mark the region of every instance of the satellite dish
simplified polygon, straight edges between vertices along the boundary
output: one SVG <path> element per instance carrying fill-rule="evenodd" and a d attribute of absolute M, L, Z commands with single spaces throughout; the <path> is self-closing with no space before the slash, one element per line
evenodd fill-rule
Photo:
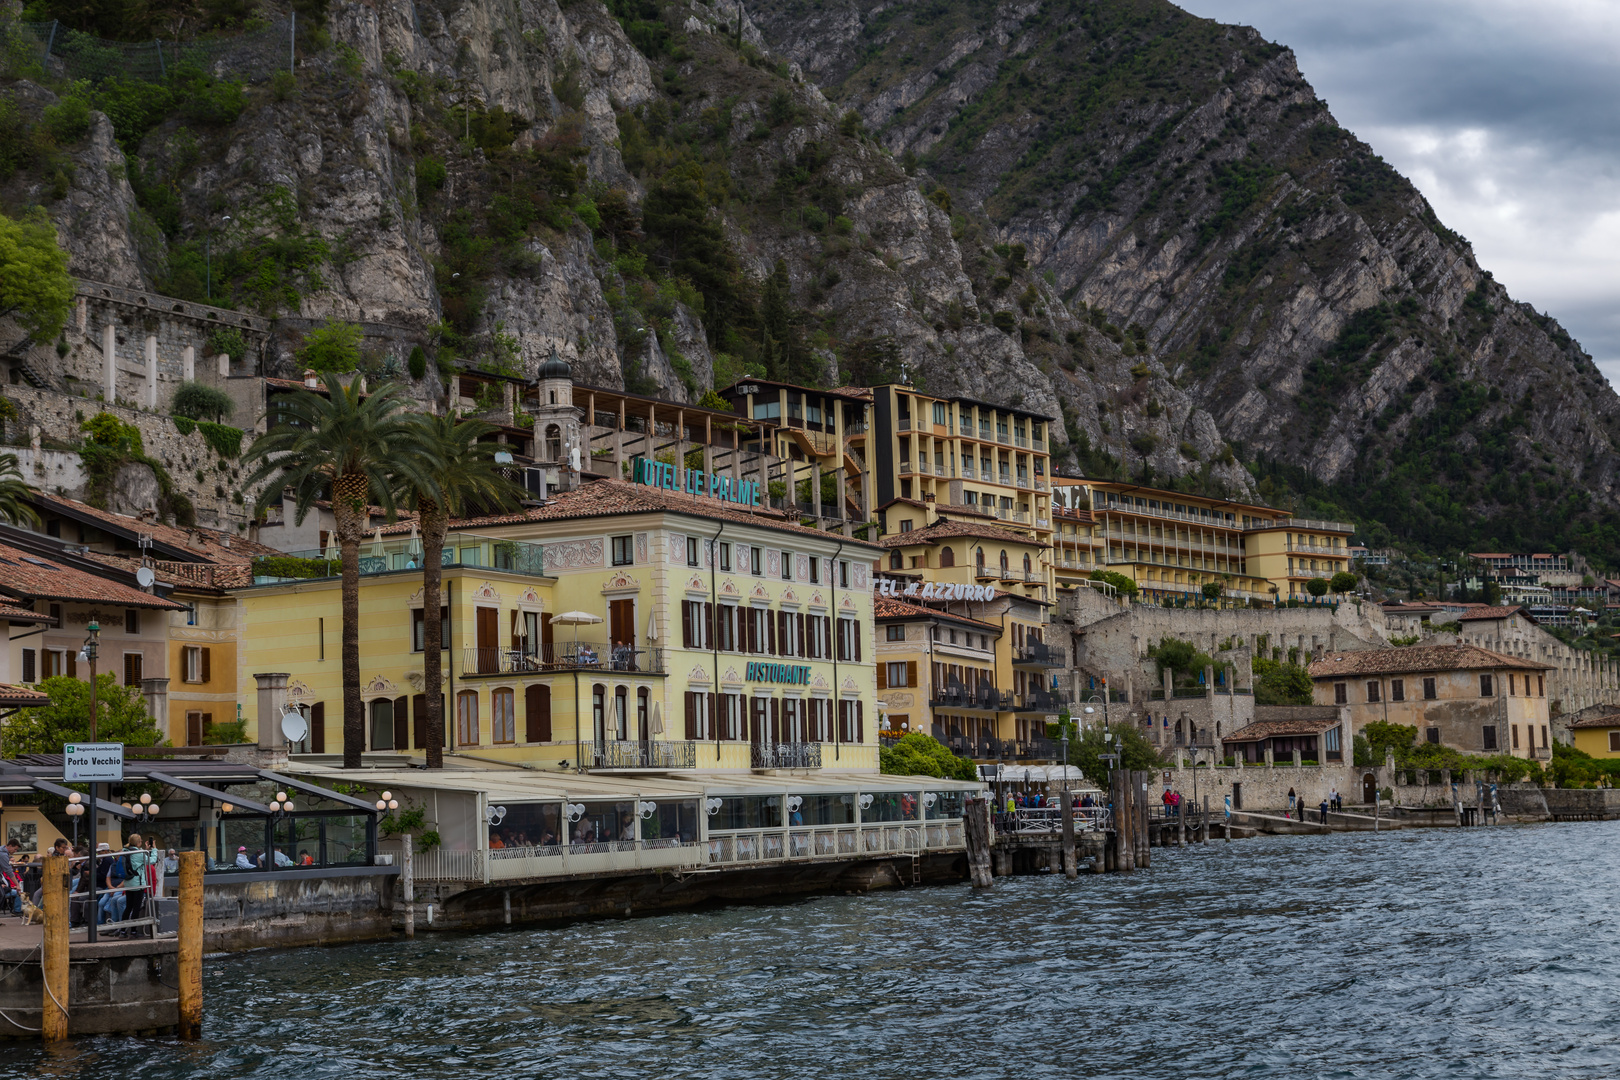
<path fill-rule="evenodd" d="M 155 580 L 155 575 L 152 569 L 148 567 L 143 566 L 137 569 L 136 574 L 137 581 L 141 587 L 146 588 L 151 587 Z"/>
<path fill-rule="evenodd" d="M 300 712 L 290 710 L 282 715 L 281 722 L 281 731 L 288 742 L 296 743 L 302 741 L 308 733 L 308 723 Z"/>

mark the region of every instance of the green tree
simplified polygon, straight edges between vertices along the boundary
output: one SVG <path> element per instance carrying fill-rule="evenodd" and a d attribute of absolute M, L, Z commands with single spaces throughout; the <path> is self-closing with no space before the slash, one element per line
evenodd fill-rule
<path fill-rule="evenodd" d="M 1224 590 L 1224 586 L 1218 582 L 1206 582 L 1201 587 L 1201 592 L 1206 602 L 1213 604 L 1218 602 Z"/>
<path fill-rule="evenodd" d="M 65 743 L 90 741 L 89 682 L 70 676 L 50 676 L 37 687 L 50 697 L 51 705 L 21 710 L 0 728 L 0 752 L 8 759 L 23 754 L 61 753 Z M 112 673 L 100 673 L 97 678 L 97 741 L 116 742 L 134 746 L 156 746 L 163 742 L 162 732 L 148 713 L 139 689 L 120 685 Z"/>
<path fill-rule="evenodd" d="M 244 461 L 256 468 L 243 482 L 244 488 L 264 484 L 254 510 L 261 512 L 281 499 L 284 489 L 291 489 L 296 507 L 296 522 L 301 524 L 318 499 L 330 498 L 341 557 L 341 660 L 343 691 L 343 767 L 360 768 L 364 737 L 358 636 L 359 546 L 370 520 L 369 507 L 378 504 L 390 518 L 395 513 L 396 493 L 407 484 L 422 491 L 434 490 L 432 475 L 439 465 L 434 448 L 423 443 L 420 424 L 405 412 L 398 388 L 390 384 L 363 398 L 357 378 L 344 387 L 334 374 L 325 375 L 326 395 L 302 389 L 275 404 L 274 426 L 254 443 Z"/>
<path fill-rule="evenodd" d="M 1308 705 L 1312 703 L 1314 686 L 1307 669 L 1297 664 L 1255 657 L 1252 661 L 1255 703 L 1259 705 Z"/>
<path fill-rule="evenodd" d="M 1134 579 L 1114 571 L 1102 570 L 1093 570 L 1090 575 L 1090 580 L 1105 582 L 1114 586 L 1119 595 L 1129 597 L 1136 597 L 1138 588 Z"/>
<path fill-rule="evenodd" d="M 401 474 L 400 500 L 418 513 L 423 552 L 423 611 L 436 613 L 441 607 L 442 556 L 450 519 L 473 511 L 494 512 L 515 507 L 524 496 L 524 489 L 506 478 L 493 461 L 500 444 L 484 440 L 498 429 L 486 422 L 425 414 L 416 418 L 419 439 L 435 463 L 432 471 Z M 423 618 L 426 763 L 430 769 L 443 768 L 444 721 L 441 652 L 441 624 L 439 618 Z"/>
<path fill-rule="evenodd" d="M 1321 578 L 1313 578 L 1306 582 L 1307 592 L 1313 597 L 1319 598 L 1326 594 L 1329 590 L 1329 580 Z"/>
<path fill-rule="evenodd" d="M 12 453 L 0 454 L 0 518 L 13 524 L 37 527 L 40 520 L 29 500 L 33 494 L 21 475 L 17 454 Z"/>
<path fill-rule="evenodd" d="M 175 393 L 172 403 L 172 411 L 176 415 L 194 420 L 211 420 L 220 423 L 234 412 L 235 403 L 229 395 L 216 388 L 193 381 L 184 383 Z"/>
<path fill-rule="evenodd" d="M 1069 746 L 1069 764 L 1077 766 L 1084 777 L 1098 784 L 1105 782 L 1111 765 L 1101 757 L 1107 753 L 1119 753 L 1122 759 L 1112 767 L 1133 770 L 1154 770 L 1160 768 L 1163 762 L 1158 750 L 1135 726 L 1126 722 L 1109 725 L 1105 732 L 1114 736 L 1114 743 L 1104 742 L 1105 730 L 1099 726 L 1088 727 L 1071 740 Z"/>
<path fill-rule="evenodd" d="M 1167 670 L 1171 670 L 1195 677 L 1204 671 L 1206 667 L 1216 666 L 1216 662 L 1211 656 L 1198 650 L 1193 643 L 1181 639 L 1165 637 L 1155 645 L 1150 645 L 1148 653 L 1157 663 L 1160 676 Z"/>
<path fill-rule="evenodd" d="M 1332 592 L 1340 595 L 1353 591 L 1357 584 L 1357 578 L 1355 574 L 1345 571 L 1338 571 L 1330 580 L 1330 587 Z"/>
<path fill-rule="evenodd" d="M 1417 726 L 1393 724 L 1381 721 L 1375 721 L 1366 725 L 1358 737 L 1365 740 L 1374 765 L 1382 764 L 1390 749 L 1394 749 L 1398 761 L 1404 759 L 1414 747 L 1417 736 Z"/>
<path fill-rule="evenodd" d="M 329 319 L 325 325 L 313 329 L 306 334 L 298 354 L 299 362 L 313 371 L 341 373 L 355 370 L 359 366 L 361 358 L 360 347 L 363 341 L 363 331 L 356 324 Z"/>
<path fill-rule="evenodd" d="M 930 735 L 922 732 L 911 732 L 897 741 L 894 746 L 880 748 L 880 772 L 889 775 L 917 775 L 951 779 L 978 780 L 976 767 L 971 760 L 956 755 Z"/>
<path fill-rule="evenodd" d="M 731 402 L 720 396 L 713 388 L 704 392 L 697 404 L 703 408 L 729 412 L 735 411 Z"/>
<path fill-rule="evenodd" d="M 68 259 L 58 244 L 55 227 L 43 209 L 36 206 L 18 221 L 0 212 L 0 318 L 12 316 L 34 341 L 47 342 L 59 335 L 66 322 L 75 292 L 75 283 L 67 271 Z"/>

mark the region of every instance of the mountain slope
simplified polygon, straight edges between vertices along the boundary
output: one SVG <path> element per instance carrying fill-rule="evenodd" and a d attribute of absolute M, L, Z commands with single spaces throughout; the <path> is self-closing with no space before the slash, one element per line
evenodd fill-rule
<path fill-rule="evenodd" d="M 1051 275 L 1066 302 L 1120 326 L 1139 325 L 1150 353 L 1260 470 L 1361 516 L 1381 520 L 1391 534 L 1446 549 L 1474 545 L 1581 547 L 1608 562 L 1614 536 L 1620 403 L 1589 358 L 1554 321 L 1512 301 L 1409 183 L 1339 125 L 1300 74 L 1291 53 L 1246 28 L 1222 26 L 1154 0 L 899 3 L 872 7 L 840 0 L 769 0 L 751 10 L 769 41 L 818 80 L 829 97 L 859 112 L 887 147 L 945 185 L 957 205 L 986 216 L 996 239 L 1024 244 L 1033 268 Z"/>

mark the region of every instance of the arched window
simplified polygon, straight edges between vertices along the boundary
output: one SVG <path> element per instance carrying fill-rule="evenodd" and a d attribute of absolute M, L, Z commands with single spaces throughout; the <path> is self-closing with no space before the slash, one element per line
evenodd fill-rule
<path fill-rule="evenodd" d="M 592 690 L 593 727 L 594 739 L 598 744 L 606 741 L 605 688 L 602 684 L 594 684 Z"/>
<path fill-rule="evenodd" d="M 476 691 L 464 690 L 457 694 L 457 741 L 460 746 L 479 745 L 479 716 L 478 695 Z"/>
<path fill-rule="evenodd" d="M 491 692 L 492 718 L 492 743 L 511 743 L 516 741 L 515 710 L 515 692 L 509 688 L 497 688 Z"/>
<path fill-rule="evenodd" d="M 1031 556 L 1026 552 L 1023 557 L 1023 568 L 1025 573 L 1028 574 L 1032 572 L 1032 567 Z"/>
<path fill-rule="evenodd" d="M 985 566 L 985 550 L 981 547 L 976 550 L 976 564 L 979 571 L 982 572 Z"/>
<path fill-rule="evenodd" d="M 897 548 L 891 551 L 890 560 L 890 568 L 896 570 L 903 569 L 904 562 L 902 552 Z"/>
<path fill-rule="evenodd" d="M 953 549 L 948 546 L 943 546 L 940 551 L 940 567 L 954 567 L 955 563 L 955 559 Z"/>
<path fill-rule="evenodd" d="M 562 433 L 559 425 L 553 424 L 546 427 L 545 443 L 546 460 L 552 462 L 560 462 L 562 458 Z"/>
<path fill-rule="evenodd" d="M 637 689 L 637 737 L 641 742 L 649 741 L 652 736 L 650 725 L 649 702 L 649 691 L 645 686 Z"/>
<path fill-rule="evenodd" d="M 628 688 L 621 685 L 616 688 L 615 692 L 614 713 L 613 717 L 614 729 L 612 737 L 617 740 L 622 741 L 627 740 L 628 718 Z"/>
<path fill-rule="evenodd" d="M 386 750 L 393 749 L 393 702 L 388 699 L 379 699 L 371 702 L 370 707 L 371 731 L 370 750 Z"/>
<path fill-rule="evenodd" d="M 1000 553 L 1000 568 L 1005 573 L 1009 567 L 1009 559 L 1007 551 L 1004 548 Z"/>

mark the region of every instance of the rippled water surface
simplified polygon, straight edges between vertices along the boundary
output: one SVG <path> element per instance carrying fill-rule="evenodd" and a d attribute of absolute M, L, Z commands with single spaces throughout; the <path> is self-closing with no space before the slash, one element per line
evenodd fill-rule
<path fill-rule="evenodd" d="M 771 1078 L 1092 1077 L 1620 1077 L 1617 822 L 1345 836 L 1264 838 L 1154 853 L 1154 868 L 1131 875 L 999 879 L 987 893 L 951 886 L 475 935 L 425 935 L 414 942 L 217 957 L 205 965 L 205 1041 L 104 1039 L 80 1042 L 55 1057 L 26 1046 L 0 1052 L 0 1077 L 152 1078 L 657 1077 Z"/>

